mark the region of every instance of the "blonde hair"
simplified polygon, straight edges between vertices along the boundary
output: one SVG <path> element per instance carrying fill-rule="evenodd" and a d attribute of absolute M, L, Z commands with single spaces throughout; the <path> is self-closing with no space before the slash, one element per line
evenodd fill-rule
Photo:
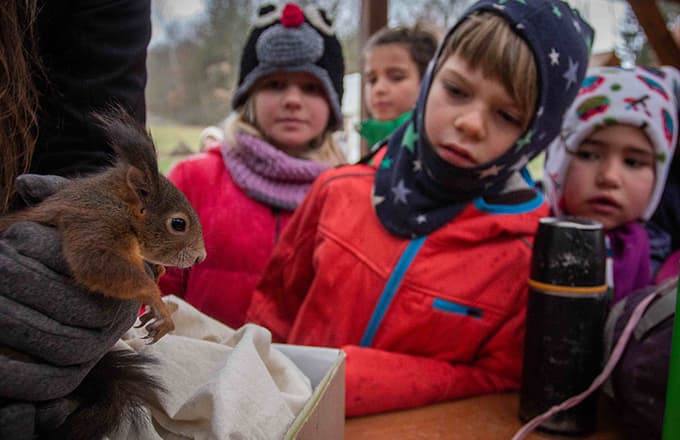
<path fill-rule="evenodd" d="M 501 82 L 526 116 L 524 123 L 525 129 L 536 109 L 536 103 L 538 96 L 538 74 L 534 55 L 525 41 L 513 31 L 505 19 L 495 14 L 488 12 L 480 12 L 469 16 L 457 27 L 448 39 L 445 47 L 437 62 L 435 73 L 439 71 L 444 63 L 450 56 L 457 55 L 461 57 L 474 69 L 480 69 L 484 76 L 495 79 Z"/>
<path fill-rule="evenodd" d="M 233 114 L 229 117 L 225 124 L 225 145 L 236 145 L 236 135 L 240 132 L 245 133 L 266 140 L 266 137 L 262 131 L 257 125 L 254 104 L 253 93 L 249 93 L 243 105 L 234 110 Z M 320 162 L 324 162 L 332 166 L 346 164 L 347 160 L 344 154 L 333 138 L 333 131 L 328 124 L 322 134 L 311 141 L 307 150 L 304 153 L 294 156 L 298 158 Z"/>

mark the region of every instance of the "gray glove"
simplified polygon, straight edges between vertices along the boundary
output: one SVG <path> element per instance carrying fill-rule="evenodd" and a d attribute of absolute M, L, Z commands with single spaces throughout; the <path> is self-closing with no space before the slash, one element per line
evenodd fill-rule
<path fill-rule="evenodd" d="M 0 346 L 8 347 L 32 358 L 28 359 L 4 358 L 0 365 L 0 396 L 31 401 L 61 397 L 74 389 L 89 370 L 134 323 L 141 303 L 134 301 L 121 301 L 76 287 L 68 275 L 68 270 L 62 257 L 58 232 L 53 228 L 23 221 L 10 227 L 0 239 L 0 277 L 3 281 L 0 291 Z"/>
<path fill-rule="evenodd" d="M 60 176 L 50 175 L 24 174 L 16 177 L 15 184 L 17 193 L 22 199 L 27 206 L 35 205 L 56 192 L 69 180 Z"/>
<path fill-rule="evenodd" d="M 44 406 L 71 411 L 73 406 L 65 404 L 62 398 L 74 390 L 94 365 L 134 323 L 141 304 L 136 301 L 122 301 L 84 290 L 74 285 L 62 255 L 60 238 L 56 229 L 34 223 L 22 222 L 11 226 L 0 238 L 0 433 L 4 429 L 23 428 L 15 423 L 20 419 L 28 431 L 34 423 L 41 424 L 39 414 Z M 63 181 L 55 176 L 21 176 L 17 182 L 17 192 L 30 206 L 58 189 Z M 34 410 L 15 401 L 41 402 Z M 35 420 L 22 420 L 22 415 L 35 414 Z M 52 420 L 66 417 L 58 414 L 49 416 Z"/>

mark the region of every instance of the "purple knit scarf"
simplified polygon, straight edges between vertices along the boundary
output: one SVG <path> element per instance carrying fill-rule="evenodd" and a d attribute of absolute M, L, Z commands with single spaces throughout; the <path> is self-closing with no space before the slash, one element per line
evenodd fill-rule
<path fill-rule="evenodd" d="M 295 158 L 275 148 L 268 143 L 254 136 L 243 133 L 236 133 L 236 146 L 230 148 L 226 146 L 222 146 L 222 153 L 225 164 L 236 184 L 254 199 L 271 206 L 288 210 L 294 210 L 300 204 L 314 180 L 318 177 L 320 173 L 329 168 L 328 164 L 307 160 Z"/>
<path fill-rule="evenodd" d="M 643 226 L 636 222 L 629 222 L 608 232 L 613 256 L 614 303 L 638 289 L 647 286 L 652 283 L 649 243 L 647 234 Z"/>

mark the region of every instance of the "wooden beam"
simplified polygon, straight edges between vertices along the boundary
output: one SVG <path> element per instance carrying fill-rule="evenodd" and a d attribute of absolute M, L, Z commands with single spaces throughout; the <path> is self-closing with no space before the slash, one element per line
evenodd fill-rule
<path fill-rule="evenodd" d="M 660 64 L 674 66 L 680 69 L 680 49 L 675 42 L 659 9 L 655 1 L 651 0 L 627 0 L 636 16 L 639 23 L 646 35 L 648 41 L 655 53 L 658 59 Z"/>
<path fill-rule="evenodd" d="M 387 25 L 388 13 L 388 0 L 361 0 L 361 6 L 360 21 L 359 50 L 362 51 L 368 39 L 376 32 Z M 368 116 L 367 110 L 364 104 L 364 98 L 363 94 L 364 86 L 364 78 L 363 74 L 364 68 L 364 63 L 363 56 L 360 56 L 361 89 L 360 94 L 360 105 L 361 109 L 360 116 L 363 119 Z M 361 145 L 361 156 L 367 154 L 370 148 L 362 138 Z"/>
<path fill-rule="evenodd" d="M 378 30 L 387 25 L 388 7 L 388 0 L 362 0 L 361 5 L 361 39 L 362 44 L 374 33 Z"/>

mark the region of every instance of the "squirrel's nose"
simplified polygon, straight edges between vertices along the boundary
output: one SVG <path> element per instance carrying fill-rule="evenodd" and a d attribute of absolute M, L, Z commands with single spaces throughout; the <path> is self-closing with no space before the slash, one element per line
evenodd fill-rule
<path fill-rule="evenodd" d="M 206 257 L 206 252 L 204 251 L 196 257 L 194 264 L 198 264 L 204 261 Z"/>

